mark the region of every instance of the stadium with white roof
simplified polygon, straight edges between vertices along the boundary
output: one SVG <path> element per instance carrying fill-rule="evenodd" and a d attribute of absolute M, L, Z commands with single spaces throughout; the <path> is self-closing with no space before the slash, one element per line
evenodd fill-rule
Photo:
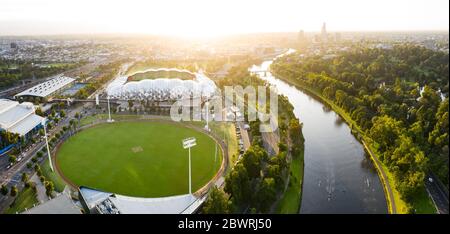
<path fill-rule="evenodd" d="M 153 79 L 144 79 L 137 81 L 130 81 L 130 76 L 125 76 L 119 77 L 111 83 L 107 88 L 107 93 L 110 98 L 126 100 L 143 100 L 164 101 L 177 100 L 183 97 L 211 97 L 215 92 L 217 88 L 214 82 L 203 74 L 199 73 L 192 73 L 186 70 L 172 69 L 150 69 L 145 71 L 133 74 L 132 76 L 141 73 L 149 72 L 168 71 L 186 72 L 195 76 L 195 79 L 165 78 L 164 77 Z"/>
<path fill-rule="evenodd" d="M 25 136 L 34 129 L 38 128 L 44 120 L 44 118 L 35 114 L 35 108 L 33 104 L 28 102 L 21 103 L 5 99 L 0 99 L 0 130 L 2 130 L 17 134 L 20 136 Z"/>

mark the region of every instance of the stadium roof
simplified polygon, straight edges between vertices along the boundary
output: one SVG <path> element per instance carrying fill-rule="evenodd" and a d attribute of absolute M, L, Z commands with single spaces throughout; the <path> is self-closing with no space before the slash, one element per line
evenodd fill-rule
<path fill-rule="evenodd" d="M 113 98 L 136 99 L 145 100 L 143 99 L 158 100 L 177 100 L 183 97 L 192 96 L 211 97 L 217 88 L 214 82 L 203 74 L 199 73 L 195 73 L 195 79 L 191 80 L 184 80 L 177 78 L 164 78 L 164 77 L 153 79 L 145 79 L 138 81 L 129 81 L 127 76 L 118 77 L 108 85 L 107 90 L 108 95 Z M 169 71 L 173 69 L 165 69 Z"/>
<path fill-rule="evenodd" d="M 143 198 L 124 196 L 100 191 L 84 187 L 80 187 L 80 193 L 90 209 L 94 208 L 98 213 L 105 214 L 181 214 L 193 213 L 198 209 L 204 200 L 191 194 L 182 195 L 157 198 Z"/>
<path fill-rule="evenodd" d="M 71 83 L 75 81 L 75 79 L 65 76 L 57 76 L 57 77 L 32 87 L 14 96 L 31 96 L 42 97 L 46 97 L 52 94 L 58 90 Z"/>
<path fill-rule="evenodd" d="M 0 99 L 0 129 L 2 129 L 14 133 L 16 133 L 22 136 L 26 134 L 31 130 L 43 122 L 44 118 L 39 116 L 35 114 L 35 109 L 33 104 L 28 102 L 21 103 L 5 99 Z"/>
<path fill-rule="evenodd" d="M 23 214 L 81 214 L 81 210 L 80 207 L 76 206 L 69 196 L 63 193 L 52 199 L 46 202 L 32 208 L 22 213 Z"/>

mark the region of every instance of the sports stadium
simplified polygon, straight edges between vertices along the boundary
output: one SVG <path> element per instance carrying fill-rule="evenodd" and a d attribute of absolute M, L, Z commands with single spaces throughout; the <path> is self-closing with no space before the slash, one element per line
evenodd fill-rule
<path fill-rule="evenodd" d="M 57 145 L 53 162 L 58 173 L 66 183 L 79 190 L 80 200 L 86 211 L 93 213 L 193 213 L 200 207 L 210 186 L 220 182 L 227 164 L 227 156 L 221 141 L 211 133 L 198 125 L 185 123 L 174 122 L 162 116 L 148 119 L 129 119 L 110 122 L 105 121 L 83 126 L 73 135 Z M 185 71 L 163 70 L 159 69 L 136 74 L 128 77 L 119 77 L 108 86 L 107 93 L 114 98 L 133 100 L 174 100 L 181 95 L 201 93 L 202 97 L 208 97 L 214 93 L 216 86 L 209 78 Z M 188 138 L 195 138 L 197 144 L 188 150 L 184 148 L 182 142 Z M 182 86 L 182 94 L 175 91 L 180 89 L 172 89 L 176 85 Z M 192 179 L 191 190 L 189 179 L 190 174 Z M 191 175 L 188 171 L 191 164 Z M 166 79 L 163 75 L 170 76 Z"/>
<path fill-rule="evenodd" d="M 172 68 L 169 69 L 163 68 L 157 69 L 150 69 L 140 72 L 135 73 L 129 76 L 124 76 L 116 78 L 107 88 L 107 93 L 110 98 L 120 99 L 124 99 L 162 101 L 175 100 L 184 97 L 192 97 L 194 96 L 206 98 L 211 97 L 215 92 L 217 88 L 213 81 L 203 74 L 199 73 L 193 73 L 189 71 Z"/>

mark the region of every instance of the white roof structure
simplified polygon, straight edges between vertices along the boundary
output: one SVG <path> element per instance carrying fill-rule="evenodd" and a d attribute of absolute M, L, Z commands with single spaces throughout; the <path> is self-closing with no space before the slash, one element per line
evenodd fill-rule
<path fill-rule="evenodd" d="M 87 204 L 89 209 L 95 209 L 98 213 L 105 214 L 183 214 L 194 213 L 205 200 L 190 194 L 157 198 L 142 198 L 119 195 L 104 192 L 84 187 L 80 187 L 80 193 Z"/>
<path fill-rule="evenodd" d="M 24 96 L 46 97 L 50 95 L 64 87 L 69 84 L 75 81 L 75 79 L 65 76 L 56 76 L 55 78 L 39 84 L 24 91 L 16 95 L 17 97 Z"/>
<path fill-rule="evenodd" d="M 128 77 L 126 76 L 119 77 L 109 84 L 106 91 L 111 98 L 143 100 L 155 100 L 159 101 L 176 100 L 185 97 L 211 97 L 217 89 L 217 87 L 213 81 L 204 75 L 199 73 L 192 73 L 195 75 L 195 79 L 191 80 L 184 80 L 176 78 L 165 78 L 163 77 L 155 79 L 145 79 L 138 81 L 128 81 Z M 173 70 L 180 71 L 180 69 L 166 69 L 163 68 L 159 69 L 151 69 L 151 71 L 157 71 L 161 70 L 168 71 Z M 181 70 L 182 71 L 191 73 L 192 72 Z"/>
<path fill-rule="evenodd" d="M 35 114 L 35 108 L 33 104 L 28 102 L 24 102 L 19 104 L 19 102 L 5 99 L 0 99 L 0 129 L 10 132 L 19 134 L 21 136 L 25 135 L 34 128 L 43 122 L 44 118 L 39 116 Z"/>
<path fill-rule="evenodd" d="M 63 193 L 52 199 L 46 202 L 32 208 L 23 212 L 22 214 L 82 214 L 80 208 L 76 206 L 68 194 Z"/>

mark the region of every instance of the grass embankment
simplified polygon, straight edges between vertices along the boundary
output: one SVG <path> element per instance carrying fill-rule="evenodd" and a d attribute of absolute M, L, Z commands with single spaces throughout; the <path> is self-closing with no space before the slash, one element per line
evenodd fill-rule
<path fill-rule="evenodd" d="M 100 120 L 104 120 L 108 119 L 108 114 L 99 114 L 97 115 L 89 116 L 85 117 L 80 120 L 80 126 L 85 126 L 93 123 Z M 115 120 L 126 120 L 139 119 L 141 115 L 123 115 L 111 114 L 111 118 Z"/>
<path fill-rule="evenodd" d="M 300 209 L 302 193 L 302 189 L 304 170 L 304 151 L 302 151 L 301 154 L 293 158 L 291 162 L 289 170 L 290 176 L 289 183 L 287 188 L 283 196 L 280 200 L 278 204 L 276 209 L 276 213 L 285 214 L 297 214 Z"/>
<path fill-rule="evenodd" d="M 47 180 L 53 182 L 55 191 L 58 192 L 62 192 L 64 189 L 66 185 L 66 184 L 62 178 L 55 171 L 51 171 L 50 166 L 48 159 L 44 161 L 44 162 L 41 166 L 42 174 L 46 179 Z"/>
<path fill-rule="evenodd" d="M 377 152 L 372 145 L 371 142 L 373 142 L 369 136 L 367 136 L 345 110 L 335 104 L 330 100 L 326 98 L 318 91 L 305 86 L 301 86 L 293 82 L 278 76 L 282 80 L 291 84 L 313 95 L 318 98 L 332 108 L 334 112 L 335 112 L 343 118 L 353 131 L 357 131 L 365 142 L 367 142 L 369 147 L 374 154 L 371 154 L 372 160 L 379 160 L 379 156 Z M 389 206 L 391 205 L 392 199 L 395 203 L 397 213 L 403 214 L 407 212 L 407 206 L 406 202 L 402 200 L 400 194 L 396 188 L 396 184 L 394 178 L 394 176 L 384 164 L 380 163 L 382 168 L 380 168 L 375 164 L 378 170 L 383 170 L 386 175 L 388 179 L 389 186 L 393 194 L 393 198 L 386 194 L 387 184 L 381 176 L 380 179 L 385 189 L 386 198 Z M 417 196 L 412 203 L 413 208 L 416 210 L 416 213 L 436 213 L 436 209 L 427 193 L 424 189 L 420 194 L 420 196 Z M 390 212 L 393 209 L 389 208 Z M 377 157 L 375 159 L 372 157 Z"/>
<path fill-rule="evenodd" d="M 22 212 L 29 208 L 33 207 L 33 205 L 38 203 L 37 194 L 31 187 L 23 189 L 21 192 L 20 191 L 14 201 L 9 208 L 5 210 L 4 214 L 13 214 Z"/>
<path fill-rule="evenodd" d="M 238 143 L 237 139 L 235 126 L 233 122 L 227 122 L 223 121 L 219 122 L 214 122 L 214 121 L 209 123 L 209 126 L 211 130 L 211 132 L 224 141 L 227 146 L 227 150 L 229 158 L 229 164 L 228 171 L 232 167 L 237 160 L 238 158 Z M 198 127 L 202 128 L 206 125 L 206 121 L 197 121 L 193 122 L 189 123 Z"/>
<path fill-rule="evenodd" d="M 195 75 L 188 72 L 176 71 L 157 70 L 159 71 L 152 71 L 140 72 L 133 75 L 129 77 L 129 81 L 138 81 L 146 79 L 152 79 L 165 78 L 170 79 L 177 78 L 183 80 L 193 80 L 195 77 Z"/>

